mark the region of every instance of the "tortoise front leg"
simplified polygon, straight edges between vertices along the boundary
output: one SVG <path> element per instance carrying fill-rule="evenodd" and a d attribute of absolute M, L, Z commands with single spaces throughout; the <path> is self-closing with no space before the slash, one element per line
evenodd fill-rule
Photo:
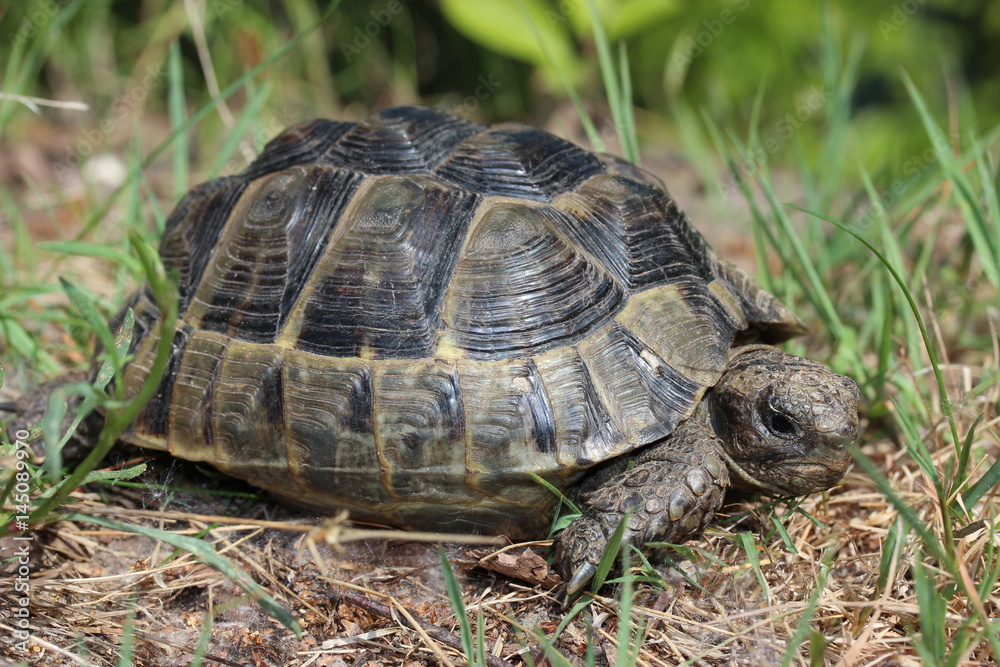
<path fill-rule="evenodd" d="M 555 560 L 567 585 L 564 594 L 567 602 L 576 598 L 594 575 L 610 538 L 627 512 L 632 512 L 623 535 L 622 546 L 629 544 L 637 546 L 650 541 L 682 542 L 705 528 L 721 505 L 729 479 L 726 463 L 718 453 L 720 445 L 717 437 L 701 419 L 688 419 L 664 440 L 639 451 L 635 456 L 627 458 L 628 467 L 600 483 L 595 490 L 581 494 L 583 514 L 556 537 Z"/>

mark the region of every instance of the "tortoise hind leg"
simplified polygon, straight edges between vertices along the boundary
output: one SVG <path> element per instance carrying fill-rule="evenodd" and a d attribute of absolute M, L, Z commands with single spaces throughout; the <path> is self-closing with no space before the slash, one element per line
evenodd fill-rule
<path fill-rule="evenodd" d="M 667 438 L 628 457 L 626 469 L 604 481 L 594 490 L 581 495 L 583 514 L 557 536 L 555 560 L 566 583 L 564 594 L 567 603 L 579 596 L 595 573 L 610 538 L 627 512 L 632 512 L 621 543 L 638 546 L 649 541 L 682 542 L 701 531 L 711 520 L 722 503 L 725 489 L 729 484 L 728 470 L 725 462 L 718 453 L 720 445 L 717 437 L 702 420 L 693 418 L 685 421 Z"/>

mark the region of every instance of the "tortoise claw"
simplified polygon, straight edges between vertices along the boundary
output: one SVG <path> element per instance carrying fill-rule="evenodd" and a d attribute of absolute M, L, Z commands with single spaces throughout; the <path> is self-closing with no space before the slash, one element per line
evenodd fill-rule
<path fill-rule="evenodd" d="M 572 577 L 566 584 L 560 594 L 561 601 L 563 610 L 568 609 L 570 605 L 578 599 L 598 570 L 597 566 L 589 562 L 584 562 L 575 572 Z"/>

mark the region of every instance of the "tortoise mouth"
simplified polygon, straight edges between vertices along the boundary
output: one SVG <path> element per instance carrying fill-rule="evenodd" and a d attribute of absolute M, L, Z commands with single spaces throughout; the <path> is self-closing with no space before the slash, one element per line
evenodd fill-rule
<path fill-rule="evenodd" d="M 760 468 L 745 464 L 738 464 L 727 456 L 731 471 L 735 473 L 733 483 L 735 489 L 745 491 L 756 491 L 763 490 L 777 495 L 788 496 L 801 496 L 828 490 L 837 484 L 853 465 L 850 456 L 834 457 L 826 457 L 822 460 L 784 461 L 777 465 Z"/>
<path fill-rule="evenodd" d="M 844 476 L 851 466 L 849 459 L 844 465 L 833 466 L 828 463 L 800 463 L 785 465 L 781 471 L 782 475 L 781 479 L 771 479 L 773 487 L 786 495 L 805 495 L 828 490 L 837 484 Z"/>

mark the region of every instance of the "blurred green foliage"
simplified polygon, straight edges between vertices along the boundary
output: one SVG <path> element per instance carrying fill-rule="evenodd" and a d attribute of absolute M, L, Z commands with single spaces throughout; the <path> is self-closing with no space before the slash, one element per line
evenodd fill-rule
<path fill-rule="evenodd" d="M 940 116 L 959 108 L 955 126 L 986 131 L 997 122 L 1000 105 L 1000 4 L 991 0 L 845 0 L 840 2 L 761 0 L 597 0 L 598 9 L 610 39 L 627 45 L 636 105 L 647 120 L 644 133 L 679 132 L 678 115 L 707 113 L 720 127 L 746 127 L 758 92 L 765 95 L 758 120 L 762 134 L 789 135 L 789 115 L 830 93 L 823 63 L 856 61 L 850 141 L 869 170 L 898 177 L 910 157 L 920 154 L 927 142 L 910 128 L 919 124 L 899 74 L 905 70 Z M 508 118 L 539 120 L 564 96 L 553 66 L 562 70 L 587 103 L 599 107 L 603 99 L 587 0 L 357 0 L 345 2 L 298 49 L 248 86 L 243 102 L 263 80 L 274 86 L 267 113 L 274 131 L 291 122 L 313 115 L 337 116 L 346 105 L 366 110 L 391 104 L 425 101 L 486 121 Z M 194 105 L 205 103 L 204 66 L 191 30 L 187 3 L 170 0 L 33 0 L 0 5 L 0 68 L 3 92 L 88 102 L 96 122 L 108 117 L 126 82 L 138 82 L 163 70 L 171 42 L 180 42 L 188 102 Z M 326 0 L 198 0 L 208 50 L 221 87 L 267 57 L 324 13 Z M 812 122 L 794 128 L 798 147 L 825 131 Z M 822 33 L 828 24 L 844 53 L 823 54 Z M 215 117 L 201 126 L 207 138 L 223 131 Z M 165 86 L 158 86 L 147 103 L 165 105 Z M 0 120 L 7 120 L 15 103 L 0 101 Z M 785 159 L 793 160 L 792 146 L 781 146 Z"/>

